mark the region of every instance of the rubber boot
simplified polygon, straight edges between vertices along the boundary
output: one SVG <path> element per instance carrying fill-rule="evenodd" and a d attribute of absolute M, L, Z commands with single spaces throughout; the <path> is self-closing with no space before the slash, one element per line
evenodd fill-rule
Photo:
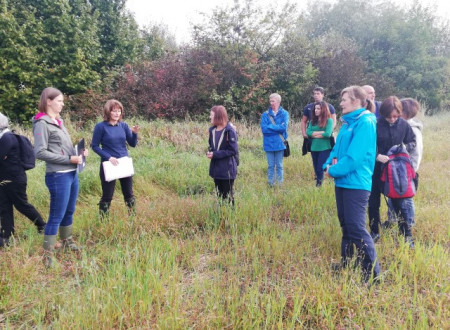
<path fill-rule="evenodd" d="M 75 241 L 73 240 L 72 231 L 73 225 L 68 225 L 70 226 L 60 226 L 59 228 L 59 232 L 60 238 L 62 241 L 62 246 L 64 249 L 68 249 L 73 251 L 77 251 L 81 250 L 81 247 L 77 245 Z"/>
<path fill-rule="evenodd" d="M 136 208 L 135 203 L 136 205 L 136 200 L 134 196 L 125 200 L 125 203 L 128 209 L 128 214 L 129 216 L 133 216 L 136 215 Z"/>
<path fill-rule="evenodd" d="M 54 263 L 54 253 L 56 241 L 56 235 L 44 235 L 43 249 L 44 249 L 43 261 L 44 265 L 48 268 L 52 267 Z"/>
<path fill-rule="evenodd" d="M 109 218 L 109 210 L 111 203 L 112 202 L 108 202 L 100 201 L 98 205 L 99 205 L 99 212 L 100 220 L 105 220 Z"/>

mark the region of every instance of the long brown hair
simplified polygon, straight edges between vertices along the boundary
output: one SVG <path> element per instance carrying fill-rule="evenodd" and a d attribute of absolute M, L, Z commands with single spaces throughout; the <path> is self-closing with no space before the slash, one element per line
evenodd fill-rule
<path fill-rule="evenodd" d="M 312 120 L 312 125 L 317 125 L 320 127 L 326 127 L 328 119 L 331 118 L 331 114 L 327 103 L 323 101 L 319 102 L 314 103 L 314 107 L 313 107 L 311 116 Z M 315 112 L 315 108 L 318 104 L 321 108 L 321 112 L 319 116 L 316 116 Z"/>
<path fill-rule="evenodd" d="M 47 87 L 42 91 L 38 107 L 40 113 L 47 113 L 47 100 L 53 100 L 60 95 L 64 94 L 59 90 L 53 87 Z"/>

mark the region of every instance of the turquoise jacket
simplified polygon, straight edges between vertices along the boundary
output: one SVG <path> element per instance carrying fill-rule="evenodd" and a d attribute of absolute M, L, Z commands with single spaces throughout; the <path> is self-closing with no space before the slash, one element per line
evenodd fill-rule
<path fill-rule="evenodd" d="M 284 139 L 288 139 L 287 130 L 289 122 L 289 113 L 280 106 L 276 116 L 275 117 L 271 108 L 267 111 L 263 113 L 261 120 L 261 128 L 263 135 L 263 147 L 265 152 L 272 151 L 278 151 L 283 150 L 286 148 L 279 134 L 283 135 Z M 269 116 L 273 118 L 275 122 L 275 126 L 272 122 L 269 117 Z"/>
<path fill-rule="evenodd" d="M 352 189 L 358 189 L 371 191 L 372 179 L 376 155 L 376 118 L 374 114 L 364 108 L 360 108 L 350 113 L 346 114 L 342 117 L 343 124 L 338 134 L 336 144 L 325 163 L 323 167 L 325 169 L 327 165 L 331 165 L 328 170 L 329 175 L 334 178 L 336 187 Z M 333 158 L 337 158 L 337 163 L 331 166 Z"/>

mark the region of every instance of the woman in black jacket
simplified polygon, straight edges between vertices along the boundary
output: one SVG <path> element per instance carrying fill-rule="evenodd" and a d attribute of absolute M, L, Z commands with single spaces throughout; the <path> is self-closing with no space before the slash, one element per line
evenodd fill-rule
<path fill-rule="evenodd" d="M 221 106 L 213 106 L 210 113 L 211 124 L 213 125 L 209 130 L 209 150 L 206 154 L 207 158 L 211 159 L 209 174 L 214 180 L 218 195 L 223 200 L 227 199 L 234 206 L 233 186 L 237 173 L 238 155 L 237 135 L 233 125 L 228 122 L 228 117 L 225 107 Z"/>
<path fill-rule="evenodd" d="M 15 135 L 9 131 L 9 125 L 7 117 L 0 113 L 0 216 L 1 220 L 0 243 L 0 248 L 9 244 L 9 240 L 14 231 L 14 221 L 13 206 L 35 224 L 39 233 L 42 233 L 46 224 L 41 216 L 34 206 L 29 203 L 26 192 L 27 182 L 27 177 L 20 158 L 20 145 Z"/>
<path fill-rule="evenodd" d="M 382 165 L 390 159 L 387 155 L 390 148 L 396 145 L 404 144 L 409 153 L 414 148 L 416 143 L 415 136 L 409 124 L 401 117 L 402 113 L 402 105 L 399 99 L 394 96 L 390 96 L 381 103 L 380 110 L 380 117 L 377 122 L 377 153 L 375 167 L 372 179 L 372 188 L 369 200 L 369 222 L 372 239 L 376 242 L 379 240 L 380 215 L 381 183 L 381 175 Z"/>

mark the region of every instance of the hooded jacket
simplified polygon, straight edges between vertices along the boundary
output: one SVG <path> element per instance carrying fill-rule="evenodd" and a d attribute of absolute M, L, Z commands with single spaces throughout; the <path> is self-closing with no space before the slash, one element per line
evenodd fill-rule
<path fill-rule="evenodd" d="M 75 156 L 76 154 L 68 132 L 60 118 L 58 121 L 59 125 L 52 120 L 48 115 L 39 113 L 33 119 L 34 149 L 36 158 L 46 162 L 46 173 L 64 171 L 76 170 L 77 165 L 70 163 L 70 156 Z"/>
<path fill-rule="evenodd" d="M 410 156 L 415 172 L 418 172 L 421 161 L 423 154 L 423 140 L 422 136 L 423 124 L 419 121 L 414 118 L 412 118 L 407 121 L 409 125 L 410 125 L 415 136 L 416 142 L 415 148 L 413 148 L 410 152 Z"/>
<path fill-rule="evenodd" d="M 287 131 L 289 120 L 289 113 L 280 106 L 276 116 L 275 116 L 271 107 L 269 110 L 263 113 L 261 120 L 261 128 L 263 135 L 263 145 L 264 151 L 268 152 L 275 151 L 280 151 L 286 149 L 286 148 L 280 136 L 279 137 L 280 133 L 286 140 L 288 136 Z M 273 118 L 275 122 L 275 126 L 272 122 L 269 117 L 269 116 Z"/>
<path fill-rule="evenodd" d="M 342 118 L 343 124 L 337 137 L 336 144 L 325 163 L 323 167 L 325 169 L 330 164 L 328 171 L 330 176 L 334 178 L 335 184 L 338 187 L 350 189 L 357 189 L 371 191 L 372 181 L 372 176 L 374 168 L 376 153 L 376 119 L 374 114 L 364 108 L 360 108 L 343 116 Z M 333 158 L 337 158 L 337 163 L 331 166 Z"/>
<path fill-rule="evenodd" d="M 238 151 L 237 134 L 234 128 L 233 128 L 229 122 L 224 129 L 222 142 L 219 147 L 219 141 L 216 140 L 214 146 L 213 139 L 213 131 L 217 126 L 213 126 L 209 128 L 209 150 L 213 152 L 213 156 L 210 163 L 209 174 L 212 178 L 225 180 L 228 179 L 235 179 L 237 175 L 237 166 L 236 157 L 238 157 Z"/>

